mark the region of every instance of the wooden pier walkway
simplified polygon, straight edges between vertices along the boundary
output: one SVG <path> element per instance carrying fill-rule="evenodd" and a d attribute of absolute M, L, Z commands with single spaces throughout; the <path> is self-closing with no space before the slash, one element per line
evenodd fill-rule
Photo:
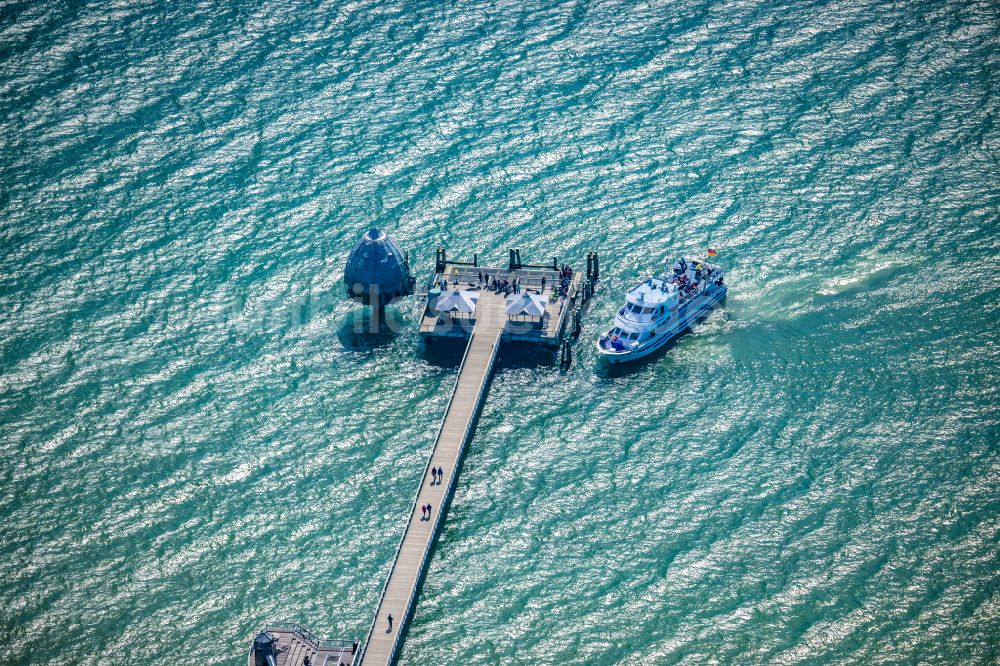
<path fill-rule="evenodd" d="M 460 465 L 494 364 L 506 320 L 504 297 L 484 291 L 476 307 L 476 323 L 467 345 L 453 393 L 446 409 L 434 448 L 424 471 L 419 491 L 413 503 L 407 524 L 377 606 L 374 620 L 357 663 L 366 666 L 387 666 L 392 663 L 400 646 L 400 637 L 413 613 L 418 588 L 429 561 L 434 540 L 444 519 L 445 509 L 452 494 Z M 443 468 L 443 480 L 433 486 L 431 468 Z M 431 519 L 423 521 L 419 507 L 429 503 L 432 507 Z M 393 620 L 392 630 L 388 632 L 388 617 L 391 613 Z"/>

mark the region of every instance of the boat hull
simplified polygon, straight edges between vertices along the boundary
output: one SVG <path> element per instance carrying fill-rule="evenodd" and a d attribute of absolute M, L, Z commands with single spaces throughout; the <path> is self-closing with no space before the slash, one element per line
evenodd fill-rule
<path fill-rule="evenodd" d="M 609 363 L 617 364 L 635 361 L 652 354 L 689 329 L 699 319 L 706 315 L 725 298 L 727 291 L 727 284 L 709 294 L 696 306 L 687 310 L 677 323 L 668 327 L 640 347 L 619 352 L 604 349 L 597 340 L 596 344 L 598 351 Z"/>

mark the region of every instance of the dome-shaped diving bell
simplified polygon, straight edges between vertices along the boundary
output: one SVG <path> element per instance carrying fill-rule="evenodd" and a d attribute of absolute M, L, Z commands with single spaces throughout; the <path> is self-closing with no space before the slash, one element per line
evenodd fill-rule
<path fill-rule="evenodd" d="M 372 227 L 354 247 L 348 259 L 345 271 L 345 284 L 349 297 L 367 305 L 381 307 L 395 299 L 412 294 L 415 281 L 411 274 L 408 259 L 391 237 L 376 227 Z"/>

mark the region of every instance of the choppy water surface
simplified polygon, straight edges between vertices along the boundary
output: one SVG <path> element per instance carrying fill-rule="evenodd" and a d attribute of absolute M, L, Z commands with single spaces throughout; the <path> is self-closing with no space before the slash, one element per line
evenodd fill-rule
<path fill-rule="evenodd" d="M 354 307 L 341 297 L 342 261 L 359 234 L 378 222 L 412 252 L 425 280 L 436 245 L 503 263 L 509 246 L 538 261 L 554 254 L 579 265 L 588 250 L 601 252 L 604 278 L 567 375 L 538 359 L 507 356 L 497 374 L 404 648 L 403 663 L 772 664 L 821 663 L 996 663 L 1000 658 L 1000 394 L 998 331 L 1000 10 L 991 2 L 688 1 L 672 2 L 56 2 L 0 3 L 0 579 L 3 664 L 242 663 L 250 634 L 267 618 L 294 618 L 329 636 L 363 637 L 455 374 L 455 358 L 426 353 L 410 324 L 398 334 L 357 335 Z M 591 344 L 629 286 L 674 253 L 699 251 L 717 245 L 731 285 L 727 305 L 653 361 L 623 372 L 600 365 Z M 392 312 L 412 325 L 412 302 Z"/>

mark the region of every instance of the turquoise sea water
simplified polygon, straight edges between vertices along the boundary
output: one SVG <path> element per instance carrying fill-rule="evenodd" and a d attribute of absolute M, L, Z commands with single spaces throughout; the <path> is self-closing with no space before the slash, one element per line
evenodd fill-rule
<path fill-rule="evenodd" d="M 402 663 L 477 664 L 983 664 L 1000 662 L 1000 351 L 997 337 L 1000 260 L 1000 10 L 995 2 L 911 2 L 688 0 L 669 2 L 78 2 L 0 2 L 0 636 L 2 664 L 242 663 L 251 633 L 266 619 L 293 618 L 328 636 L 363 638 L 455 374 L 456 355 L 427 353 L 414 332 L 415 302 L 390 309 L 402 332 L 357 333 L 367 315 L 342 297 L 342 263 L 355 240 L 375 222 L 394 235 L 427 279 L 435 246 L 502 264 L 509 246 L 538 261 L 554 254 L 579 266 L 591 249 L 601 253 L 603 279 L 568 374 L 539 357 L 502 359 L 402 653 Z M 591 343 L 619 306 L 622 292 L 674 253 L 699 251 L 717 245 L 731 285 L 726 306 L 650 363 L 614 371 L 599 363 Z"/>

